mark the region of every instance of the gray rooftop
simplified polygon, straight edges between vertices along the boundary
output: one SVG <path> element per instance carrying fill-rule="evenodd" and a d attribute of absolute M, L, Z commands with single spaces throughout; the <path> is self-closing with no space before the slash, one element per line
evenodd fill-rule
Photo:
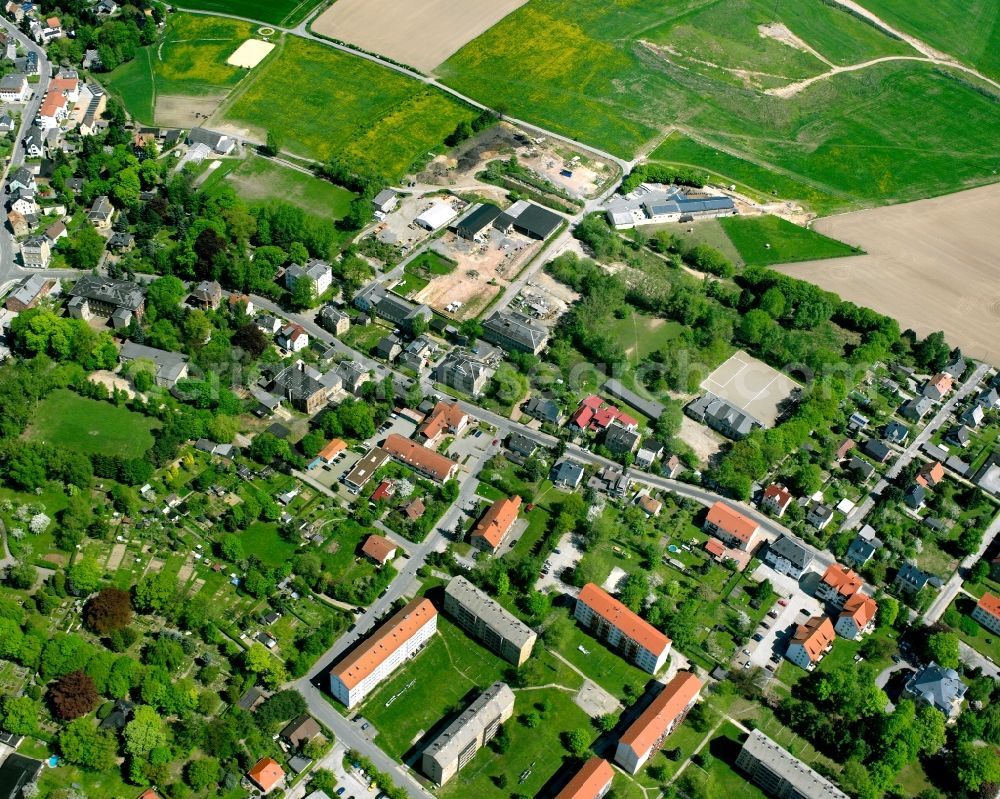
<path fill-rule="evenodd" d="M 514 694 L 506 683 L 496 682 L 488 688 L 428 746 L 423 757 L 435 760 L 444 767 L 457 760 L 462 752 L 482 735 L 485 729 L 508 709 L 513 707 L 515 699 Z"/>
<path fill-rule="evenodd" d="M 779 556 L 789 561 L 800 569 L 804 569 L 811 561 L 813 557 L 811 553 L 788 537 L 784 536 L 780 536 L 777 540 L 772 543 L 769 548 Z"/>
<path fill-rule="evenodd" d="M 512 340 L 523 346 L 533 350 L 542 345 L 548 335 L 548 331 L 542 326 L 529 317 L 522 314 L 500 310 L 493 313 L 483 324 L 484 334 L 495 334 Z"/>
<path fill-rule="evenodd" d="M 612 396 L 625 402 L 654 421 L 658 419 L 664 411 L 664 405 L 654 400 L 648 399 L 628 388 L 616 379 L 609 379 L 603 385 L 603 390 Z"/>
<path fill-rule="evenodd" d="M 811 768 L 794 757 L 759 730 L 753 730 L 743 745 L 743 750 L 787 782 L 805 799 L 848 799 L 847 795 Z"/>
<path fill-rule="evenodd" d="M 907 692 L 922 699 L 943 712 L 950 715 L 954 709 L 962 700 L 967 690 L 967 686 L 962 682 L 957 671 L 943 668 L 932 661 L 923 669 L 915 673 L 907 682 L 905 688 Z"/>
<path fill-rule="evenodd" d="M 109 304 L 135 311 L 142 305 L 144 298 L 143 290 L 138 284 L 128 281 L 117 280 L 105 277 L 87 274 L 81 277 L 70 292 L 70 296 Z"/>
<path fill-rule="evenodd" d="M 445 593 L 480 620 L 494 630 L 504 639 L 511 642 L 519 649 L 536 636 L 535 632 L 523 622 L 514 616 L 491 597 L 476 587 L 464 577 L 456 576 L 446 586 Z"/>

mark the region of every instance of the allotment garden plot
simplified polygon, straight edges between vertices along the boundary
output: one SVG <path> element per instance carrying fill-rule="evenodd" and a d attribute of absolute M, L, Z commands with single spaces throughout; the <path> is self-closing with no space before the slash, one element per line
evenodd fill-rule
<path fill-rule="evenodd" d="M 701 385 L 702 389 L 730 402 L 768 425 L 774 425 L 777 418 L 779 406 L 798 385 L 792 379 L 762 362 L 741 351 L 736 353 L 711 373 Z"/>
<path fill-rule="evenodd" d="M 403 4 L 395 0 L 338 0 L 313 23 L 312 29 L 319 34 L 355 45 L 363 50 L 380 54 L 424 72 L 431 72 L 441 62 L 524 4 L 527 0 L 464 0 L 460 4 L 450 0 L 410 0 Z"/>

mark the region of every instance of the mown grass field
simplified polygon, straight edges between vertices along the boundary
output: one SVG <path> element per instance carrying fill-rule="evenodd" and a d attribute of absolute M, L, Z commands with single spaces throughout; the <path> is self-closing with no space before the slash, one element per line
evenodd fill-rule
<path fill-rule="evenodd" d="M 271 24 L 290 27 L 302 21 L 318 4 L 318 0 L 183 0 L 182 8 L 230 14 Z"/>
<path fill-rule="evenodd" d="M 723 229 L 738 251 L 745 264 L 749 266 L 769 266 L 775 264 L 849 256 L 858 254 L 852 247 L 809 229 L 791 223 L 778 217 L 768 215 L 752 217 L 727 217 L 719 220 Z"/>
<path fill-rule="evenodd" d="M 128 458 L 138 458 L 153 445 L 152 430 L 159 424 L 153 420 L 107 402 L 86 398 L 66 389 L 59 389 L 52 392 L 38 404 L 33 422 L 26 432 L 26 438 L 85 454 L 119 455 Z"/>
<path fill-rule="evenodd" d="M 629 310 L 625 319 L 612 319 L 607 326 L 607 332 L 617 338 L 629 359 L 637 363 L 645 359 L 651 353 L 666 347 L 684 330 L 680 324 L 643 314 L 633 310 Z"/>
<path fill-rule="evenodd" d="M 252 204 L 275 200 L 280 200 L 298 207 L 311 216 L 327 221 L 334 222 L 346 216 L 355 194 L 329 182 L 261 157 L 251 155 L 241 162 L 234 162 L 232 169 L 226 169 L 227 162 L 213 172 L 205 181 L 202 187 L 207 191 L 225 185 L 230 185 L 240 197 Z"/>
<path fill-rule="evenodd" d="M 255 72 L 250 83 L 242 86 L 222 112 L 227 122 L 250 130 L 262 138 L 270 128 L 281 132 L 284 147 L 295 154 L 322 160 L 335 155 L 365 162 L 392 179 L 403 174 L 408 167 L 452 132 L 460 121 L 474 117 L 473 112 L 438 91 L 424 87 L 416 81 L 365 60 L 316 43 L 289 36 L 281 53 Z"/>
<path fill-rule="evenodd" d="M 863 5 L 887 23 L 976 68 L 989 77 L 1000 80 L 1000 6 L 993 0 L 864 0 Z"/>
<path fill-rule="evenodd" d="M 227 93 L 248 71 L 227 64 L 226 60 L 243 41 L 252 37 L 255 26 L 244 21 L 175 12 L 169 16 L 162 43 L 139 49 L 135 58 L 102 77 L 102 81 L 123 103 L 127 111 L 142 122 L 154 122 L 155 103 L 157 95 L 174 95 L 200 97 Z"/>
<path fill-rule="evenodd" d="M 633 156 L 673 123 L 699 132 L 709 144 L 718 144 L 765 169 L 774 169 L 832 198 L 828 209 L 874 205 L 938 194 L 995 180 L 996 150 L 979 132 L 1000 126 L 1000 103 L 973 89 L 954 73 L 915 61 L 890 62 L 834 76 L 786 99 L 735 83 L 731 74 L 674 62 L 642 43 L 654 38 L 659 47 L 671 47 L 670 32 L 682 21 L 691 24 L 694 0 L 665 9 L 659 0 L 612 4 L 589 0 L 533 0 L 457 53 L 437 70 L 446 83 L 493 106 L 621 156 Z M 836 16 L 823 23 L 828 14 L 841 13 L 804 0 L 794 0 L 769 10 L 796 32 L 792 12 L 815 19 L 800 25 L 799 36 L 821 51 L 828 46 L 831 59 L 849 60 L 852 37 L 869 44 L 858 47 L 859 57 L 895 53 L 899 44 L 856 21 Z M 754 26 L 742 36 L 760 38 Z M 781 44 L 793 61 L 796 50 Z M 710 27 L 717 30 L 723 22 L 712 18 Z M 741 68 L 757 69 L 752 61 Z"/>

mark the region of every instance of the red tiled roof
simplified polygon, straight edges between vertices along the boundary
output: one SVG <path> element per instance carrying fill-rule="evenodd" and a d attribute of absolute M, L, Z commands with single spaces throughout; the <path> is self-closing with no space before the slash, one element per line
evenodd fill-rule
<path fill-rule="evenodd" d="M 772 499 L 778 506 L 783 508 L 789 504 L 792 500 L 792 494 L 784 487 L 777 484 L 772 484 L 765 490 L 763 495 L 765 499 Z"/>
<path fill-rule="evenodd" d="M 759 524 L 723 502 L 715 502 L 708 512 L 707 521 L 714 526 L 746 543 L 751 542 L 753 535 L 759 530 Z"/>
<path fill-rule="evenodd" d="M 1000 619 L 1000 598 L 988 592 L 986 592 L 977 604 L 977 607 L 995 618 Z"/>
<path fill-rule="evenodd" d="M 829 617 L 813 617 L 804 624 L 798 626 L 792 639 L 792 643 L 797 643 L 803 646 L 810 661 L 817 662 L 826 648 L 835 638 L 835 633 L 833 625 Z"/>
<path fill-rule="evenodd" d="M 659 512 L 662 507 L 662 503 L 648 495 L 643 495 L 640 499 L 638 504 L 643 511 L 650 515 L 654 515 Z"/>
<path fill-rule="evenodd" d="M 579 600 L 627 636 L 649 651 L 658 656 L 670 645 L 670 639 L 665 635 L 596 585 L 588 582 L 580 591 Z"/>
<path fill-rule="evenodd" d="M 371 495 L 370 500 L 372 502 L 376 502 L 388 498 L 392 493 L 392 484 L 387 480 L 383 480 Z"/>
<path fill-rule="evenodd" d="M 483 538 L 495 551 L 516 521 L 521 501 L 520 495 L 515 497 L 502 499 L 494 502 L 478 521 L 471 534 L 471 538 Z"/>
<path fill-rule="evenodd" d="M 467 415 L 461 408 L 458 402 L 448 403 L 440 400 L 434 407 L 418 431 L 422 435 L 429 440 L 434 439 L 446 430 L 456 430 L 464 425 Z"/>
<path fill-rule="evenodd" d="M 862 588 L 862 581 L 858 574 L 850 569 L 845 571 L 843 567 L 835 562 L 828 567 L 823 576 L 822 581 L 824 583 L 841 595 L 847 597 L 853 596 Z"/>
<path fill-rule="evenodd" d="M 863 630 L 875 617 L 877 610 L 877 603 L 873 598 L 861 593 L 857 593 L 847 600 L 840 618 L 847 616 L 852 618 L 858 628 Z"/>
<path fill-rule="evenodd" d="M 924 487 L 933 487 L 942 481 L 945 475 L 943 464 L 939 462 L 931 464 L 925 464 L 921 469 L 917 476 L 916 481 Z"/>
<path fill-rule="evenodd" d="M 266 792 L 271 790 L 285 775 L 278 763 L 273 759 L 269 757 L 264 757 L 256 765 L 252 767 L 248 773 L 249 777 Z"/>
<path fill-rule="evenodd" d="M 614 771 L 610 764 L 602 758 L 596 756 L 589 759 L 556 797 L 556 799 L 596 799 L 601 796 L 601 792 L 612 780 L 614 776 Z"/>
<path fill-rule="evenodd" d="M 367 556 L 383 565 L 392 557 L 397 548 L 393 542 L 381 535 L 373 534 L 368 537 L 362 548 L 362 552 Z"/>
<path fill-rule="evenodd" d="M 151 788 L 144 791 L 139 797 L 139 799 L 162 799 L 157 792 Z"/>
<path fill-rule="evenodd" d="M 606 402 L 597 395 L 589 395 L 581 402 L 571 418 L 572 422 L 581 428 L 588 428 L 596 430 L 605 429 L 617 420 L 626 426 L 634 426 L 638 424 L 637 420 Z"/>
<path fill-rule="evenodd" d="M 845 439 L 839 446 L 837 450 L 837 457 L 839 461 L 845 458 L 848 452 L 856 446 L 855 440 L 850 439 Z"/>
<path fill-rule="evenodd" d="M 339 438 L 334 438 L 328 442 L 318 454 L 317 457 L 328 461 L 330 460 L 342 451 L 346 449 L 346 442 Z"/>
<path fill-rule="evenodd" d="M 953 378 L 949 375 L 945 373 L 939 373 L 931 377 L 927 384 L 936 387 L 941 394 L 945 394 L 953 388 Z"/>
<path fill-rule="evenodd" d="M 437 611 L 429 600 L 422 598 L 417 598 L 404 607 L 359 647 L 333 667 L 331 671 L 348 689 L 352 689 L 368 676 L 431 619 L 437 615 Z"/>
<path fill-rule="evenodd" d="M 705 544 L 706 551 L 717 557 L 721 557 L 726 550 L 725 546 L 718 538 L 710 538 Z"/>
<path fill-rule="evenodd" d="M 421 499 L 417 498 L 408 503 L 404 508 L 404 514 L 410 519 L 416 519 L 422 516 L 426 509 L 424 504 Z"/>
<path fill-rule="evenodd" d="M 384 449 L 397 459 L 426 473 L 431 475 L 440 481 L 447 480 L 456 466 L 456 462 L 398 434 L 389 434 L 385 442 Z"/>
<path fill-rule="evenodd" d="M 620 742 L 629 747 L 640 757 L 649 750 L 675 722 L 688 705 L 696 698 L 702 686 L 702 681 L 690 672 L 679 672 L 666 686 L 650 705 L 622 735 Z"/>

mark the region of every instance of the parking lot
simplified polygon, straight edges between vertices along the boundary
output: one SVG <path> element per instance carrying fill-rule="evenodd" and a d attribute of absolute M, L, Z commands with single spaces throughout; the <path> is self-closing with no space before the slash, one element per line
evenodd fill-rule
<path fill-rule="evenodd" d="M 784 654 L 789 640 L 796 626 L 803 623 L 810 617 L 824 612 L 823 604 L 801 587 L 800 582 L 788 576 L 779 574 L 769 567 L 762 564 L 755 571 L 753 575 L 755 580 L 769 579 L 779 595 L 778 602 L 771 611 L 777 616 L 766 616 L 762 623 L 768 625 L 768 630 L 758 626 L 753 633 L 763 635 L 761 642 L 751 640 L 737 654 L 734 661 L 737 667 L 744 668 L 746 663 L 762 668 L 772 667 L 776 668 Z M 807 574 L 802 578 L 808 586 L 816 581 Z M 771 660 L 777 655 L 778 661 Z"/>
<path fill-rule="evenodd" d="M 560 576 L 568 569 L 573 569 L 583 556 L 583 552 L 578 546 L 574 534 L 566 533 L 559 540 L 557 545 L 546 561 L 549 567 L 547 572 L 543 571 L 536 583 L 536 590 L 545 592 L 550 589 L 577 595 L 580 590 L 563 582 Z"/>

